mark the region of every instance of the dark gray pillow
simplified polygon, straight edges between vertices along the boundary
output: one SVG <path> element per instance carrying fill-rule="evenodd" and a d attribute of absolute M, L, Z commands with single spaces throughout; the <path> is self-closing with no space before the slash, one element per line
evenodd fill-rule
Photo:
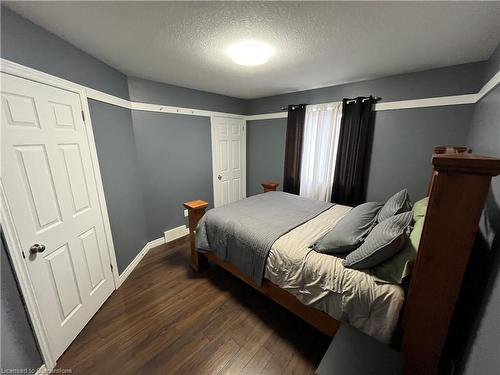
<path fill-rule="evenodd" d="M 382 203 L 372 202 L 367 202 L 354 208 L 343 217 L 332 230 L 311 246 L 317 252 L 329 254 L 340 254 L 347 253 L 359 247 L 365 238 L 376 223 L 376 218 L 378 213 L 382 206 Z"/>
<path fill-rule="evenodd" d="M 404 213 L 393 216 L 381 222 L 374 227 L 368 235 L 363 243 L 360 247 L 349 254 L 342 262 L 345 267 L 357 269 L 364 269 L 376 266 L 395 255 L 404 245 L 408 237 L 407 230 L 411 223 L 413 214 L 409 211 Z"/>
<path fill-rule="evenodd" d="M 411 204 L 407 190 L 408 189 L 404 189 L 390 197 L 379 212 L 377 219 L 378 223 L 382 222 L 390 217 L 401 213 L 406 212 L 411 210 Z"/>

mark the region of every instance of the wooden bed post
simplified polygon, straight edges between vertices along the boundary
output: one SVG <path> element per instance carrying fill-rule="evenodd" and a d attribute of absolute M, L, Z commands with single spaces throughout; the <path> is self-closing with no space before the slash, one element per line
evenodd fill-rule
<path fill-rule="evenodd" d="M 193 201 L 189 201 L 184 203 L 184 207 L 188 210 L 189 228 L 190 243 L 191 257 L 191 266 L 196 272 L 204 270 L 208 267 L 208 261 L 207 257 L 203 254 L 196 251 L 195 242 L 195 232 L 197 225 L 199 221 L 205 213 L 208 203 L 202 200 L 195 200 Z"/>
<path fill-rule="evenodd" d="M 464 153 L 471 153 L 471 150 L 464 146 L 447 146 L 441 145 L 439 146 L 435 146 L 433 150 L 433 156 L 441 154 L 445 154 Z M 432 187 L 433 177 L 436 172 L 433 168 L 430 180 L 429 181 L 429 185 L 427 194 L 430 195 L 430 194 Z"/>
<path fill-rule="evenodd" d="M 476 235 L 479 221 L 490 185 L 491 177 L 500 174 L 500 159 L 465 153 L 435 155 L 432 161 L 434 168 L 428 206 L 416 261 L 413 270 L 402 321 L 403 335 L 401 349 L 405 356 L 407 374 L 437 374 L 442 352 L 464 275 Z"/>

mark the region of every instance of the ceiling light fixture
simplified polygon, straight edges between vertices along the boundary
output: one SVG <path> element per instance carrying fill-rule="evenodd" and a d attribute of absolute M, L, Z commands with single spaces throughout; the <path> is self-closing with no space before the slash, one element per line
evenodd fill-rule
<path fill-rule="evenodd" d="M 253 41 L 244 41 L 232 45 L 228 47 L 227 52 L 231 58 L 236 64 L 248 66 L 254 66 L 263 64 L 267 62 L 273 53 L 272 48 L 268 45 L 264 43 Z"/>

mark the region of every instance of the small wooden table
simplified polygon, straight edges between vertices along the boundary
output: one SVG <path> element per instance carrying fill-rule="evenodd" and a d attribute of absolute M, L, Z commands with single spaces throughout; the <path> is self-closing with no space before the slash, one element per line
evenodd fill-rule
<path fill-rule="evenodd" d="M 279 183 L 273 181 L 269 181 L 261 184 L 264 190 L 264 192 L 275 191 L 276 191 L 278 186 L 279 186 Z"/>

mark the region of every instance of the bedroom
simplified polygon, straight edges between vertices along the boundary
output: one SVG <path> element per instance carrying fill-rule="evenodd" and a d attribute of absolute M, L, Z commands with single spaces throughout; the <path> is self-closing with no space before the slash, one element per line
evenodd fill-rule
<path fill-rule="evenodd" d="M 500 2 L 18 2 L 6 1 L 1 6 L 2 155 L 2 270 L 1 371 L 29 369 L 42 374 L 51 369 L 76 373 L 346 373 L 344 366 L 367 365 L 369 370 L 422 373 L 493 374 L 499 369 L 499 191 L 498 160 L 475 156 L 500 157 L 499 83 Z M 368 246 L 380 223 L 399 215 L 410 221 L 398 229 L 397 248 L 387 246 L 388 254 L 375 253 L 375 265 L 354 267 L 348 260 Z M 370 220 L 353 248 L 334 254 L 311 244 L 345 235 L 347 218 L 367 207 L 364 202 L 373 202 Z M 394 259 L 415 238 L 419 221 L 423 238 L 402 279 L 376 282 L 373 269 Z M 284 191 L 298 195 L 292 202 L 310 202 L 292 213 Z M 355 350 L 354 339 L 366 347 L 367 361 L 356 361 Z M 430 195 L 425 221 L 415 213 Z M 455 248 L 453 254 L 434 251 L 440 245 Z M 387 304 L 352 298 L 357 293 Z M 268 240 L 252 241 L 251 229 Z M 308 272 L 297 272 L 294 267 L 305 268 L 320 259 Z M 244 251 L 254 246 L 259 257 Z M 401 205 L 387 215 L 395 200 Z M 305 263 L 292 263 L 294 253 Z M 197 235 L 192 231 L 202 219 Z"/>

